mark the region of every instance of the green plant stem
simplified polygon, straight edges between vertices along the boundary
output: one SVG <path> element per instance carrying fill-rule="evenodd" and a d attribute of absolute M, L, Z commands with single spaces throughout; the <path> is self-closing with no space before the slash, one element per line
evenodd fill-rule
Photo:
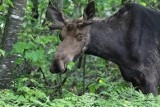
<path fill-rule="evenodd" d="M 85 92 L 85 77 L 86 71 L 85 67 L 86 63 L 86 55 L 84 55 L 83 64 L 83 95 Z"/>

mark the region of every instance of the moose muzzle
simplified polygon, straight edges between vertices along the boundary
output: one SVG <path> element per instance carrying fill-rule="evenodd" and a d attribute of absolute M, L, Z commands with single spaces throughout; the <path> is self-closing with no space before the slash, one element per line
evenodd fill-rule
<path fill-rule="evenodd" d="M 50 72 L 53 73 L 65 73 L 67 71 L 66 66 L 66 65 L 63 60 L 54 60 L 50 68 Z"/>

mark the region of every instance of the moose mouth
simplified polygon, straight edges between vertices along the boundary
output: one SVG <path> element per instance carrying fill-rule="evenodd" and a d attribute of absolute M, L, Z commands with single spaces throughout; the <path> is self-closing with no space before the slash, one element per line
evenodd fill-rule
<path fill-rule="evenodd" d="M 70 58 L 68 58 L 67 62 L 66 60 L 54 60 L 51 66 L 50 71 L 52 73 L 65 73 L 67 70 L 67 64 L 72 61 L 74 61 L 74 62 L 83 55 L 84 52 L 81 52 L 73 58 L 68 59 Z"/>

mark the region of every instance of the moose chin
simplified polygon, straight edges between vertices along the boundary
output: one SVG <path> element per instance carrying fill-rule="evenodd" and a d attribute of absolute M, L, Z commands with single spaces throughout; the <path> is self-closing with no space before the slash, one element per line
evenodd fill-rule
<path fill-rule="evenodd" d="M 53 30 L 58 29 L 62 31 L 60 37 L 62 41 L 59 45 L 54 57 L 53 61 L 51 65 L 51 69 L 50 69 L 52 73 L 62 73 L 66 72 L 66 67 L 68 62 L 72 61 L 78 58 L 83 54 L 89 54 L 93 55 L 98 56 L 107 60 L 110 60 L 118 65 L 122 75 L 125 80 L 131 82 L 136 89 L 141 91 L 145 94 L 152 93 L 157 96 L 158 92 L 158 84 L 160 80 L 160 13 L 137 4 L 131 3 L 127 4 L 116 13 L 110 17 L 106 19 L 95 19 L 95 5 L 94 1 L 88 3 L 85 9 L 84 8 L 83 18 L 79 18 L 71 20 L 67 20 L 63 14 L 54 7 L 49 7 L 47 10 L 58 24 L 58 25 L 51 26 Z"/>

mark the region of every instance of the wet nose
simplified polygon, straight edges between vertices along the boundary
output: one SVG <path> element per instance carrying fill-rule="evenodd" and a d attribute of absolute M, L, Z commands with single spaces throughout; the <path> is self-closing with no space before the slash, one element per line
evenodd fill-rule
<path fill-rule="evenodd" d="M 66 70 L 64 62 L 60 60 L 54 60 L 50 68 L 50 72 L 53 73 L 62 73 L 66 72 Z"/>
<path fill-rule="evenodd" d="M 54 62 L 53 62 L 50 68 L 50 72 L 53 73 L 60 73 L 60 69 L 59 71 L 57 64 Z"/>

